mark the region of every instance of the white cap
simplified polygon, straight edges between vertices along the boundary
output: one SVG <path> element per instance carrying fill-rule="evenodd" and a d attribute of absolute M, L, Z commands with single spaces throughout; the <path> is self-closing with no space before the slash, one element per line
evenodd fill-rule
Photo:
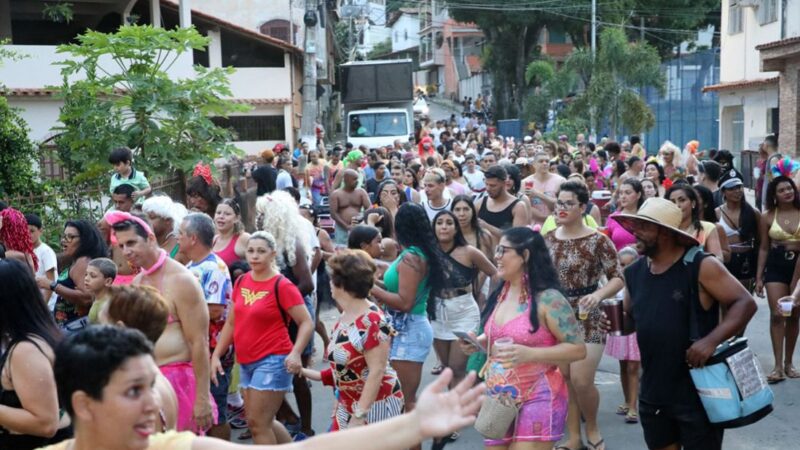
<path fill-rule="evenodd" d="M 533 140 L 531 136 L 527 136 L 527 135 L 523 138 L 523 142 L 531 142 Z"/>

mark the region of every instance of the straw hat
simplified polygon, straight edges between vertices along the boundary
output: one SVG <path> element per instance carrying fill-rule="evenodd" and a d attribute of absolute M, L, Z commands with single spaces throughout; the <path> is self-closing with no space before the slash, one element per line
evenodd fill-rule
<path fill-rule="evenodd" d="M 643 224 L 647 223 L 654 224 L 670 232 L 679 240 L 682 245 L 691 246 L 699 245 L 699 241 L 693 236 L 681 230 L 680 226 L 682 219 L 682 214 L 680 209 L 670 201 L 659 197 L 654 197 L 645 201 L 636 214 L 621 214 L 613 216 L 613 219 L 629 232 L 635 234 Z"/>

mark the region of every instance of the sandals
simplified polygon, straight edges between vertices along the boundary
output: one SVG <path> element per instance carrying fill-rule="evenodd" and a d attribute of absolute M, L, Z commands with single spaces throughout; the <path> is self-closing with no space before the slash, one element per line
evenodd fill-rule
<path fill-rule="evenodd" d="M 601 450 L 605 450 L 604 440 L 602 437 L 598 442 L 594 443 L 590 441 L 587 438 L 587 442 L 589 450 L 600 450 L 601 447 L 603 449 Z"/>
<path fill-rule="evenodd" d="M 639 417 L 637 412 L 632 410 L 629 410 L 625 417 L 625 422 L 631 424 L 635 424 L 639 422 Z"/>
<path fill-rule="evenodd" d="M 626 405 L 624 404 L 622 404 L 618 406 L 616 412 L 617 415 L 627 415 L 629 411 L 630 408 Z"/>
<path fill-rule="evenodd" d="M 432 375 L 438 375 L 442 373 L 444 369 L 444 366 L 440 364 L 439 364 L 432 369 L 431 372 Z"/>
<path fill-rule="evenodd" d="M 771 384 L 775 384 L 783 381 L 787 378 L 786 377 L 783 373 L 776 369 L 775 368 L 766 378 L 768 383 Z"/>
<path fill-rule="evenodd" d="M 442 450 L 447 444 L 455 441 L 460 437 L 459 433 L 455 432 L 438 440 L 434 439 L 431 446 L 431 450 Z"/>
<path fill-rule="evenodd" d="M 786 377 L 791 378 L 800 378 L 800 372 L 797 371 L 793 366 L 794 365 L 786 365 L 784 371 Z"/>

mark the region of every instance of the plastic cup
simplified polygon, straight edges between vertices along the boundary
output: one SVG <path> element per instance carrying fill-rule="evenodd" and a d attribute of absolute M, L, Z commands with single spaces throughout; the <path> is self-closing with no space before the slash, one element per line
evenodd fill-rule
<path fill-rule="evenodd" d="M 529 191 L 533 190 L 534 186 L 534 184 L 533 180 L 525 180 L 524 185 L 524 189 L 527 191 Z"/>
<path fill-rule="evenodd" d="M 794 305 L 794 299 L 790 297 L 785 297 L 780 299 L 779 299 L 778 303 L 782 316 L 787 317 L 791 316 Z"/>
<path fill-rule="evenodd" d="M 509 337 L 503 337 L 494 341 L 493 345 L 494 347 L 495 352 L 499 352 L 505 348 L 507 348 L 514 344 L 514 342 L 513 338 Z"/>
<path fill-rule="evenodd" d="M 588 319 L 589 312 L 589 308 L 590 307 L 579 304 L 578 307 L 578 316 L 579 320 L 583 321 Z"/>

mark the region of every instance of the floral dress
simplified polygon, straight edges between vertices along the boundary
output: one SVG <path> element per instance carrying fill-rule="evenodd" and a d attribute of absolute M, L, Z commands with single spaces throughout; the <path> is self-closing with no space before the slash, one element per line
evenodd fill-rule
<path fill-rule="evenodd" d="M 551 232 L 544 237 L 549 248 L 552 259 L 564 292 L 577 316 L 579 299 L 597 290 L 601 281 L 624 277 L 619 263 L 616 250 L 614 245 L 608 237 L 601 233 L 596 232 L 577 239 L 561 240 L 556 238 L 556 232 Z M 584 339 L 585 343 L 601 344 L 605 343 L 605 333 L 598 327 L 601 316 L 600 307 L 590 310 L 587 320 L 578 322 L 584 333 Z"/>
<path fill-rule="evenodd" d="M 337 403 L 334 408 L 332 431 L 347 429 L 355 405 L 359 400 L 369 373 L 365 353 L 392 338 L 394 331 L 376 305 L 371 305 L 368 311 L 354 320 L 352 324 L 344 324 L 337 322 L 331 333 L 331 341 L 327 350 L 330 368 L 321 372 L 323 384 L 334 386 L 337 391 Z M 373 423 L 402 414 L 404 407 L 404 399 L 396 372 L 389 366 L 387 357 L 387 367 L 375 400 L 367 413 L 366 424 Z"/>

